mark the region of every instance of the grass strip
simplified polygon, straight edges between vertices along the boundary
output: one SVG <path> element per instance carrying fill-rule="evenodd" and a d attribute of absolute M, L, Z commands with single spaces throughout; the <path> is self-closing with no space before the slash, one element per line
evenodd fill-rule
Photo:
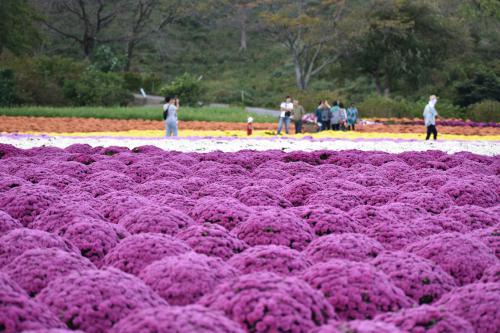
<path fill-rule="evenodd" d="M 156 107 L 30 107 L 0 108 L 0 115 L 7 116 L 19 116 L 55 118 L 59 117 L 80 118 L 113 119 L 127 120 L 130 119 L 153 120 L 162 120 L 162 106 Z M 277 122 L 276 117 L 270 116 L 263 116 L 250 114 L 242 108 L 215 108 L 205 107 L 199 108 L 181 107 L 178 118 L 182 121 L 234 122 L 246 122 L 248 117 L 252 116 L 255 122 L 263 123 L 268 122 Z"/>

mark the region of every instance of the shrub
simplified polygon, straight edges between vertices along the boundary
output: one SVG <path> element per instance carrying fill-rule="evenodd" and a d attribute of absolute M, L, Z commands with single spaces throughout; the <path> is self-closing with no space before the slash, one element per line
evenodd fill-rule
<path fill-rule="evenodd" d="M 63 88 L 65 97 L 72 101 L 75 105 L 84 106 L 90 105 L 93 106 L 106 106 L 125 105 L 133 99 L 130 94 L 125 88 L 125 81 L 119 74 L 113 73 L 104 73 L 91 69 L 87 69 L 80 78 L 79 80 L 66 80 Z"/>
<path fill-rule="evenodd" d="M 204 88 L 201 82 L 195 76 L 191 74 L 186 73 L 174 79 L 174 81 L 160 89 L 161 94 L 167 96 L 176 96 L 180 99 L 182 104 L 189 105 L 195 105 L 201 98 L 203 94 Z"/>
<path fill-rule="evenodd" d="M 14 71 L 9 69 L 0 70 L 0 106 L 10 106 L 15 103 L 16 98 L 15 93 L 15 88 Z"/>
<path fill-rule="evenodd" d="M 474 121 L 485 122 L 500 122 L 500 101 L 486 100 L 469 106 L 467 115 L 470 119 Z"/>

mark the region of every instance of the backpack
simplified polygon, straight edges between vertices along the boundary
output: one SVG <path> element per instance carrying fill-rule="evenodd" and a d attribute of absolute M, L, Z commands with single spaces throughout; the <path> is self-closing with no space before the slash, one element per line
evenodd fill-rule
<path fill-rule="evenodd" d="M 169 103 L 163 112 L 163 120 L 166 120 L 168 117 L 168 112 L 170 108 L 170 104 Z"/>

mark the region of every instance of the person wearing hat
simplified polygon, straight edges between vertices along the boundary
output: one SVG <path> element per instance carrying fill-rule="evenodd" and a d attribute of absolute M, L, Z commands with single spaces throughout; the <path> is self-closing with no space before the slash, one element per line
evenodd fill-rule
<path fill-rule="evenodd" d="M 436 127 L 436 118 L 438 114 L 435 107 L 439 98 L 435 95 L 431 95 L 429 98 L 429 101 L 424 110 L 423 114 L 425 126 L 426 126 L 427 130 L 426 140 L 430 139 L 431 134 L 433 134 L 434 141 L 435 140 L 437 140 L 437 135 L 438 133 Z"/>

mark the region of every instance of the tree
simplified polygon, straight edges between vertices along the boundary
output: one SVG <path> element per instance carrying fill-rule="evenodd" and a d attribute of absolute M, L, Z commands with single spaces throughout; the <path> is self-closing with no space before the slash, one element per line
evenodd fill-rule
<path fill-rule="evenodd" d="M 30 50 L 41 41 L 40 35 L 33 25 L 35 14 L 33 8 L 29 6 L 26 0 L 0 0 L 0 55 L 5 48 L 16 54 L 19 54 Z"/>
<path fill-rule="evenodd" d="M 353 44 L 355 46 L 349 57 L 352 66 L 359 69 L 361 73 L 371 76 L 375 82 L 377 93 L 381 95 L 389 96 L 398 79 L 410 82 L 415 86 L 426 78 L 430 70 L 439 66 L 440 62 L 458 48 L 458 38 L 453 29 L 446 25 L 447 21 L 434 6 L 425 1 L 397 0 L 373 0 L 359 18 L 361 35 Z"/>
<path fill-rule="evenodd" d="M 339 22 L 343 17 L 345 6 L 345 0 L 332 0 L 312 1 L 302 0 L 288 1 L 281 0 L 277 1 L 262 1 L 267 8 L 261 16 L 263 23 L 275 39 L 283 44 L 292 58 L 294 66 L 297 87 L 301 90 L 307 89 L 311 79 L 339 59 L 338 47 L 334 48 L 333 43 L 343 42 L 338 36 L 338 28 Z"/>
<path fill-rule="evenodd" d="M 116 18 L 129 8 L 130 2 L 126 0 L 116 0 L 112 2 L 101 0 L 44 0 L 42 1 L 35 1 L 43 15 L 40 20 L 49 30 L 67 39 L 74 40 L 80 47 L 85 57 L 90 58 L 95 48 L 97 43 L 106 43 L 116 40 L 116 38 L 104 37 L 103 32 L 108 29 Z"/>

